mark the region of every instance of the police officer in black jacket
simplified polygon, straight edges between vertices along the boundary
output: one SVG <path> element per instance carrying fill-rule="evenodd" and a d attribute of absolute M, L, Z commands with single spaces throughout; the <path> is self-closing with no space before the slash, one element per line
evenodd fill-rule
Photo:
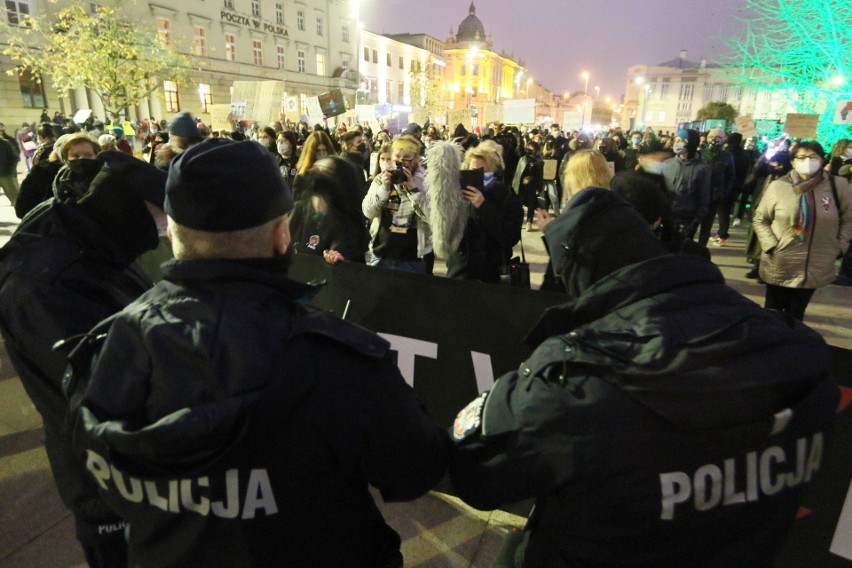
<path fill-rule="evenodd" d="M 8 243 L 0 251 L 0 327 L 12 364 L 43 420 L 46 451 L 57 487 L 65 506 L 74 513 L 76 533 L 91 567 L 118 567 L 128 565 L 121 518 L 104 504 L 93 480 L 84 474 L 82 462 L 72 453 L 70 433 L 65 424 L 67 407 L 61 384 L 73 338 L 89 331 L 99 321 L 117 312 L 153 285 L 150 279 L 134 262 L 139 255 L 158 246 L 158 228 L 155 215 L 165 224 L 163 205 L 166 173 L 123 153 L 109 152 L 97 160 L 87 160 L 95 178 L 66 178 L 57 180 L 58 193 L 66 196 L 65 202 L 52 198 L 35 207 L 18 227 Z M 62 184 L 73 183 L 77 189 L 88 186 L 80 198 Z"/>
<path fill-rule="evenodd" d="M 838 386 L 829 373 L 828 350 L 818 334 L 789 317 L 763 309 L 726 286 L 719 269 L 695 255 L 668 254 L 641 217 L 613 191 L 589 187 L 574 196 L 565 211 L 544 230 L 555 272 L 561 276 L 572 301 L 547 310 L 526 341 L 537 349 L 517 370 L 504 376 L 460 413 L 452 430 L 459 448 L 449 472 L 460 497 L 482 510 L 533 497 L 537 502 L 518 546 L 506 547 L 507 565 L 521 567 L 706 567 L 747 568 L 771 566 L 792 524 L 805 490 L 814 480 L 838 400 Z"/>
<path fill-rule="evenodd" d="M 164 280 L 92 333 L 96 339 L 79 345 L 71 357 L 75 371 L 67 387 L 73 395 L 72 413 L 89 474 L 100 487 L 107 502 L 126 519 L 131 559 L 141 566 L 310 566 L 401 567 L 400 538 L 384 521 L 367 488 L 377 487 L 385 500 L 411 500 L 428 491 L 443 475 L 451 447 L 448 436 L 432 423 L 389 355 L 389 344 L 377 335 L 324 313 L 309 313 L 301 304 L 314 290 L 287 278 L 290 238 L 287 216 L 293 201 L 270 154 L 255 143 L 210 139 L 191 148 L 173 160 L 166 189 L 166 210 L 176 259 L 164 265 Z"/>

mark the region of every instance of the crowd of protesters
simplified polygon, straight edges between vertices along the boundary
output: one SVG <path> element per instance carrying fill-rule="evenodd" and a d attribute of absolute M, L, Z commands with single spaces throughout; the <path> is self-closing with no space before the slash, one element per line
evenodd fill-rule
<path fill-rule="evenodd" d="M 92 566 L 122 565 L 128 554 L 141 565 L 219 563 L 231 565 L 315 565 L 402 566 L 399 536 L 384 523 L 365 488 L 370 482 L 390 500 L 412 499 L 433 487 L 447 468 L 461 497 L 484 508 L 536 496 L 537 509 L 514 553 L 514 565 L 543 566 L 574 562 L 647 566 L 678 565 L 702 551 L 717 565 L 744 566 L 772 562 L 801 500 L 801 483 L 792 483 L 773 500 L 768 490 L 742 510 L 688 500 L 689 473 L 758 447 L 801 453 L 803 444 L 822 445 L 822 433 L 832 419 L 836 394 L 818 336 L 800 323 L 815 288 L 851 282 L 852 201 L 850 140 L 838 141 L 829 156 L 817 142 L 780 140 L 767 145 L 721 130 L 563 132 L 557 124 L 538 129 L 496 124 L 481 128 L 409 124 L 399 133 L 359 125 L 251 124 L 229 117 L 229 128 L 217 131 L 183 111 L 167 121 L 146 120 L 126 128 L 89 118 L 81 125 L 44 120 L 35 127 L 36 140 L 23 183 L 2 187 L 23 222 L 0 254 L 0 330 L 28 393 L 44 418 L 49 459 L 60 493 L 75 517 L 78 537 Z M 460 412 L 449 437 L 433 425 L 386 356 L 385 340 L 323 314 L 312 318 L 299 302 L 311 290 L 286 278 L 292 254 L 318 255 L 331 265 L 347 262 L 428 276 L 443 259 L 450 278 L 496 284 L 504 281 L 523 230 L 543 233 L 551 259 L 543 288 L 563 293 L 568 303 L 548 311 L 528 339 L 537 353 Z M 767 289 L 764 311 L 727 288 L 705 245 L 723 247 L 749 211 L 755 239 L 749 253 Z M 171 242 L 162 277 L 141 271 L 135 259 L 157 253 L 167 234 Z M 698 364 L 710 350 L 740 382 L 714 383 L 717 367 Z M 681 385 L 688 376 L 716 395 L 683 400 Z M 4 136 L 0 143 L 17 168 L 24 142 Z M 773 431 L 766 425 L 788 410 L 794 418 Z M 754 374 L 770 352 L 776 372 Z M 605 521 L 632 504 L 636 507 L 609 525 Z M 617 461 L 605 454 L 611 443 L 621 449 Z M 278 532 L 295 537 L 276 549 Z M 722 528 L 743 538 L 727 543 Z M 73 372 L 65 375 L 66 343 Z"/>

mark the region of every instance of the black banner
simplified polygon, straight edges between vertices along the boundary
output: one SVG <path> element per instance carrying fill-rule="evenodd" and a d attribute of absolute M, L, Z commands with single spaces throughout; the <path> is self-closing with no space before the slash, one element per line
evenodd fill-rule
<path fill-rule="evenodd" d="M 330 266 L 318 257 L 297 255 L 290 275 L 303 282 L 326 280 L 326 284 L 311 303 L 315 307 L 332 312 L 382 335 L 392 343 L 402 373 L 439 424 L 449 427 L 458 411 L 482 391 L 490 388 L 495 378 L 518 367 L 532 351 L 523 344 L 523 338 L 547 307 L 564 302 L 566 297 L 557 294 L 417 275 L 347 263 Z M 782 568 L 813 566 L 828 568 L 852 568 L 852 403 L 852 351 L 832 347 L 832 363 L 843 393 L 835 435 L 827 446 L 818 479 L 808 494 L 787 545 L 776 564 Z M 523 512 L 523 508 L 511 507 L 512 512 Z"/>

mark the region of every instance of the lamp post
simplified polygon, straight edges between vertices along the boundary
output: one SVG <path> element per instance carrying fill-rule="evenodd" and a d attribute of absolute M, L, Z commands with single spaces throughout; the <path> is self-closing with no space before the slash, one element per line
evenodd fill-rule
<path fill-rule="evenodd" d="M 584 98 L 582 120 L 581 119 L 582 124 L 581 127 L 585 125 L 585 117 L 586 107 L 588 106 L 587 102 L 588 94 L 588 84 L 590 76 L 589 71 L 583 71 L 581 74 L 581 78 L 583 78 L 585 83 L 584 84 Z"/>

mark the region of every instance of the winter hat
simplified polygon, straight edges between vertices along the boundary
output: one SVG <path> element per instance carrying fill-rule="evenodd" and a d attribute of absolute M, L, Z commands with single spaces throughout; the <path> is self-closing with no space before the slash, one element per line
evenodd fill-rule
<path fill-rule="evenodd" d="M 729 134 L 726 141 L 729 148 L 740 148 L 742 144 L 743 137 L 741 133 L 736 132 Z"/>
<path fill-rule="evenodd" d="M 102 147 L 107 144 L 116 144 L 116 139 L 113 135 L 107 134 L 103 134 L 97 138 L 98 144 Z"/>
<path fill-rule="evenodd" d="M 598 187 L 588 187 L 573 196 L 559 216 L 545 227 L 544 234 L 554 271 L 564 282 L 567 292 L 574 297 L 578 297 L 597 282 L 620 268 L 668 253 L 653 234 L 647 222 L 621 197 L 613 191 Z"/>
<path fill-rule="evenodd" d="M 691 129 L 682 129 L 677 131 L 676 135 L 686 142 L 686 148 L 688 152 L 688 158 L 694 157 L 700 141 L 700 135 L 698 131 Z"/>
<path fill-rule="evenodd" d="M 272 154 L 254 141 L 235 142 L 225 139 L 212 138 L 194 145 L 173 159 L 170 166 L 166 188 L 165 211 L 176 222 L 192 229 L 210 232 L 231 232 L 258 226 L 285 214 L 292 209 L 293 201 L 291 193 L 279 171 Z"/>
<path fill-rule="evenodd" d="M 709 131 L 707 135 L 708 141 L 713 139 L 717 137 L 721 137 L 724 140 L 726 136 L 724 130 L 721 128 L 714 128 Z"/>
<path fill-rule="evenodd" d="M 168 132 L 173 135 L 189 138 L 195 138 L 200 136 L 196 123 L 189 112 L 185 111 L 181 111 L 173 116 L 168 125 Z"/>
<path fill-rule="evenodd" d="M 158 228 L 145 204 L 146 200 L 162 208 L 165 192 L 166 174 L 150 164 L 123 153 L 105 152 L 98 156 L 105 164 L 91 182 L 87 191 L 77 202 L 77 206 L 93 218 L 116 245 L 131 258 L 135 258 L 145 252 L 156 248 L 159 243 Z"/>
<path fill-rule="evenodd" d="M 403 132 L 403 134 L 409 134 L 416 135 L 422 133 L 422 127 L 417 123 L 412 122 L 408 124 L 408 125 Z"/>
<path fill-rule="evenodd" d="M 687 141 L 689 136 L 688 131 L 687 129 L 681 129 L 676 132 L 676 136 L 680 138 L 685 141 Z"/>
<path fill-rule="evenodd" d="M 124 136 L 124 131 L 122 127 L 120 126 L 112 126 L 111 131 L 115 133 L 115 138 L 120 138 Z"/>

